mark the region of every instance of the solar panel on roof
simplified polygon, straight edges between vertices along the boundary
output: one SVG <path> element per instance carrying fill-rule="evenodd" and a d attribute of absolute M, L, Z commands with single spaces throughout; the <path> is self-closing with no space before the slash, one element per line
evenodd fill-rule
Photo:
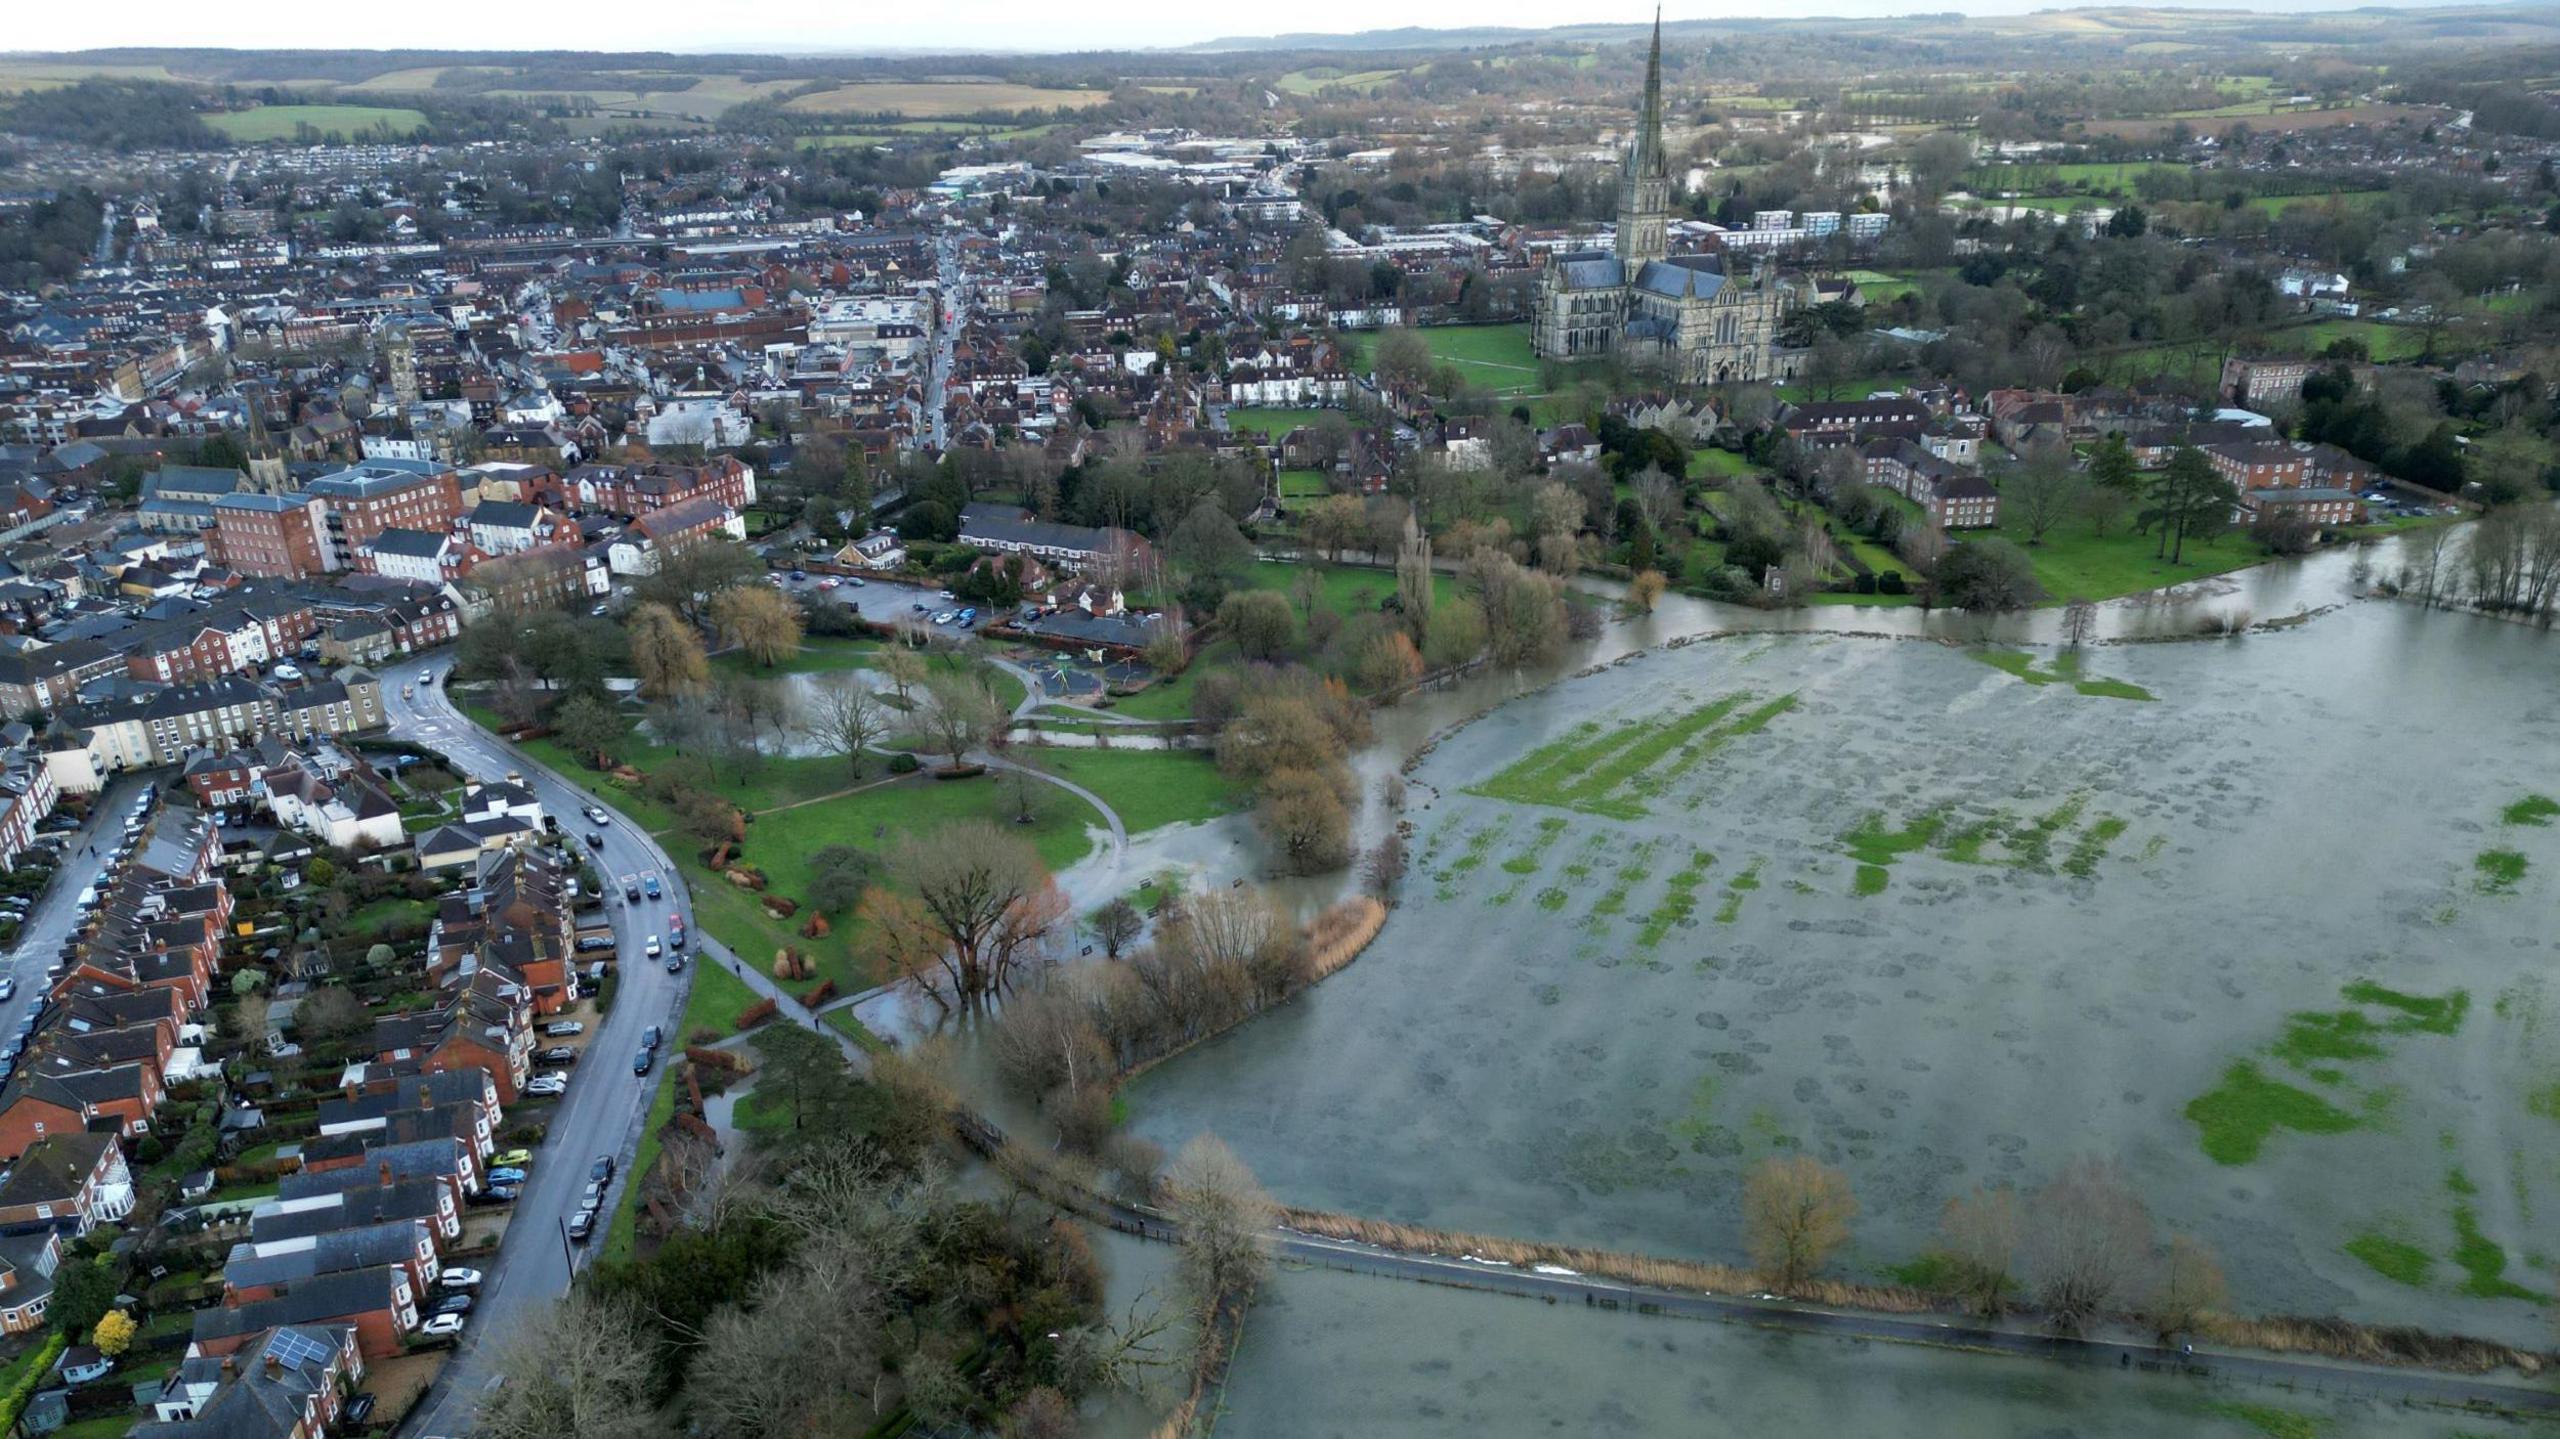
<path fill-rule="evenodd" d="M 302 1331 L 289 1328 L 279 1328 L 271 1337 L 266 1351 L 287 1366 L 315 1365 L 325 1367 L 334 1352 L 333 1347 Z"/>

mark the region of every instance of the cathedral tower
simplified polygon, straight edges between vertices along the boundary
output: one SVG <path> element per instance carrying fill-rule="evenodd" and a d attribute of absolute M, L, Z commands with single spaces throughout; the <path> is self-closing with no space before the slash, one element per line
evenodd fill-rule
<path fill-rule="evenodd" d="M 1669 187 L 1662 135 L 1660 17 L 1657 11 L 1638 130 L 1628 149 L 1620 183 L 1615 252 L 1627 269 L 1630 282 L 1641 265 L 1666 258 Z"/>

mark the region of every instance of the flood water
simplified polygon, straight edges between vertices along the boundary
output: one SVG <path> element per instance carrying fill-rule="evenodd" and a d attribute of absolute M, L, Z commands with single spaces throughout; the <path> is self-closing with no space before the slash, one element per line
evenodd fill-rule
<path fill-rule="evenodd" d="M 1620 659 L 1594 675 L 1491 675 L 1383 714 L 1365 770 L 1381 776 L 1458 720 L 1411 775 L 1416 866 L 1386 932 L 1358 963 L 1297 1002 L 1147 1075 L 1129 1091 L 1133 1129 L 1173 1149 L 1201 1130 L 1221 1134 L 1287 1202 L 1501 1234 L 1739 1260 L 1739 1179 L 1763 1155 L 1801 1149 L 1847 1171 L 1862 1208 L 1843 1271 L 1873 1274 L 1923 1251 L 1947 1199 L 1978 1184 L 2032 1186 L 2079 1153 L 2119 1160 L 2165 1229 L 2201 1237 L 2221 1255 L 2240 1309 L 2352 1315 L 2540 1342 L 2556 1277 L 2535 1221 L 2560 1207 L 2560 1032 L 2544 1019 L 2560 916 L 2560 829 L 2502 824 L 2501 811 L 2530 791 L 2560 796 L 2560 649 L 2541 631 L 2354 597 L 2344 554 L 2234 575 L 2207 594 L 2104 608 L 2106 635 L 2189 634 L 2202 612 L 2246 610 L 2260 620 L 2340 606 L 2296 628 L 2226 642 L 2098 645 L 2081 673 L 2109 692 L 2021 680 L 1958 646 L 1837 631 L 2023 642 L 2039 675 L 2052 676 L 2051 613 L 1992 621 L 1903 610 L 1755 612 L 1686 605 L 1619 627 L 1563 668 Z M 2271 1091 L 2229 1083 L 2238 1064 L 2311 1100 L 2329 1133 L 2247 1132 Z M 1818 631 L 1743 635 L 1662 649 L 1675 636 L 1748 625 Z M 2478 866 L 2509 851 L 2528 863 L 2510 884 Z M 1533 774 L 1542 745 L 1577 751 Z"/>

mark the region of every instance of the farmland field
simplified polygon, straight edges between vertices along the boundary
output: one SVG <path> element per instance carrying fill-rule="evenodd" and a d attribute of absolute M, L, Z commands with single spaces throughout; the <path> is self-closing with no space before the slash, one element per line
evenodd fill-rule
<path fill-rule="evenodd" d="M 292 141 L 306 124 L 321 134 L 353 138 L 357 133 L 385 129 L 404 136 L 426 127 L 428 117 L 417 109 L 352 105 L 288 104 L 206 115 L 209 126 L 232 139 L 250 143 Z"/>
<path fill-rule="evenodd" d="M 1369 92 L 1404 73 L 1402 69 L 1394 69 L 1346 72 L 1328 66 L 1290 72 L 1277 82 L 1275 88 L 1283 93 L 1295 95 L 1312 95 L 1331 90 Z"/>
<path fill-rule="evenodd" d="M 1106 91 L 1055 89 L 987 81 L 962 81 L 945 83 L 855 82 L 787 102 L 786 109 L 803 114 L 882 114 L 927 119 L 995 112 L 1086 108 L 1108 102 Z"/>

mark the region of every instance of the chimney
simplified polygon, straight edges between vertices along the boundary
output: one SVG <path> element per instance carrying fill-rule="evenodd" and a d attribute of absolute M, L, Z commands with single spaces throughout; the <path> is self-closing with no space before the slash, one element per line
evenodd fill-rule
<path fill-rule="evenodd" d="M 272 1381 L 280 1378 L 283 1366 L 280 1360 L 272 1351 L 265 1356 L 265 1376 Z"/>
<path fill-rule="evenodd" d="M 393 1168 L 387 1160 L 382 1160 L 377 1167 L 380 1181 L 383 1185 L 387 1186 L 393 1182 Z"/>
<path fill-rule="evenodd" d="M 222 1359 L 220 1368 L 222 1376 L 226 1379 L 236 1377 L 238 1370 L 238 1362 L 236 1354 L 225 1354 Z"/>

